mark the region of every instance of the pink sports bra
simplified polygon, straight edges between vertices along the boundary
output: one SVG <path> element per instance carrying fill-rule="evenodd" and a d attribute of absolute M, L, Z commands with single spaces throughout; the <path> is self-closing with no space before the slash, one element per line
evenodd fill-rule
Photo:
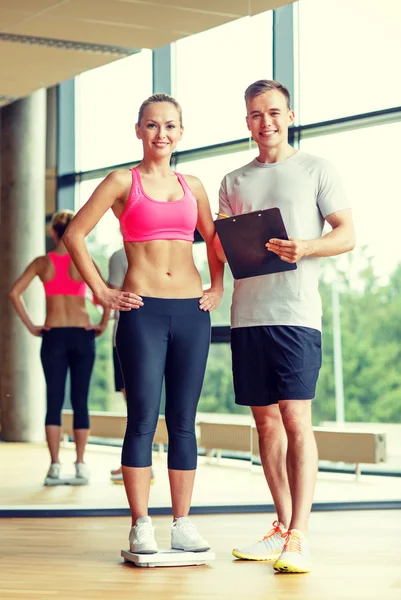
<path fill-rule="evenodd" d="M 182 188 L 184 194 L 182 198 L 176 201 L 165 202 L 152 199 L 144 191 L 138 169 L 132 168 L 132 185 L 126 205 L 119 219 L 124 242 L 133 242 L 157 240 L 176 240 L 193 241 L 198 215 L 196 198 L 182 175 L 175 173 Z"/>
<path fill-rule="evenodd" d="M 68 295 L 85 297 L 87 288 L 86 283 L 73 280 L 69 275 L 69 269 L 71 261 L 71 256 L 68 254 L 61 255 L 51 252 L 47 253 L 53 263 L 55 270 L 55 276 L 49 281 L 43 283 L 46 297 L 48 296 L 61 295 Z"/>

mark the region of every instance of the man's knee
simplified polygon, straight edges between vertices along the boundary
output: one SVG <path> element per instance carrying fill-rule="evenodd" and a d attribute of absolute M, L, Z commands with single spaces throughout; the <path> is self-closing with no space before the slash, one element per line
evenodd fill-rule
<path fill-rule="evenodd" d="M 282 419 L 278 405 L 272 405 L 264 407 L 252 407 L 252 410 L 259 438 L 261 439 L 266 438 L 271 438 L 275 436 L 280 435 L 283 427 Z"/>
<path fill-rule="evenodd" d="M 312 430 L 311 409 L 312 400 L 287 400 L 283 401 L 280 401 L 279 405 L 282 421 L 285 429 L 288 435 L 302 435 Z"/>

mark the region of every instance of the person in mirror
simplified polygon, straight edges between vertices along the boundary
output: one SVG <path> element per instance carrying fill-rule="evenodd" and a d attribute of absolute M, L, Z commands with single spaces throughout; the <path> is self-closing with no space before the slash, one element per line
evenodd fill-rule
<path fill-rule="evenodd" d="M 154 553 L 158 551 L 153 525 L 148 513 L 152 458 L 152 443 L 158 419 L 163 378 L 165 379 L 166 399 L 165 415 L 169 438 L 168 451 L 168 468 L 172 505 L 171 547 L 186 551 L 200 551 L 209 549 L 209 544 L 198 532 L 193 522 L 188 518 L 197 464 L 197 449 L 195 433 L 195 416 L 203 382 L 210 341 L 210 312 L 219 305 L 223 291 L 223 265 L 217 258 L 213 244 L 215 229 L 206 192 L 197 177 L 175 173 L 170 166 L 171 156 L 183 134 L 181 107 L 175 99 L 165 94 L 157 94 L 144 101 L 139 110 L 136 134 L 143 144 L 143 158 L 136 168 L 115 170 L 103 180 L 68 228 L 65 241 L 82 276 L 103 305 L 120 311 L 116 345 L 126 389 L 128 418 L 122 453 L 123 479 L 132 517 L 132 526 L 129 537 L 130 551 L 138 553 Z M 107 288 L 91 263 L 85 244 L 85 237 L 110 207 L 119 219 L 129 266 L 121 290 Z M 206 243 L 211 280 L 210 288 L 202 292 L 202 282 L 193 260 L 192 244 L 196 227 Z"/>
<path fill-rule="evenodd" d="M 75 476 L 77 485 L 89 483 L 89 470 L 84 460 L 84 455 L 90 429 L 88 406 L 88 393 L 95 357 L 95 338 L 105 332 L 110 310 L 105 308 L 100 324 L 91 324 L 85 301 L 87 291 L 87 287 L 71 258 L 63 240 L 63 234 L 75 215 L 71 210 L 61 210 L 53 215 L 51 222 L 51 234 L 55 244 L 54 250 L 33 260 L 14 284 L 10 292 L 10 298 L 18 315 L 31 334 L 42 338 L 41 357 L 46 382 L 47 400 L 47 408 L 45 424 L 46 436 L 51 462 L 44 484 L 56 484 L 60 479 L 60 469 L 59 450 L 62 432 L 61 425 L 61 416 L 65 393 L 65 386 L 68 371 L 70 375 L 74 438 L 76 449 Z M 23 293 L 35 277 L 39 277 L 43 284 L 46 297 L 46 318 L 43 326 L 37 326 L 32 323 L 23 300 Z"/>
<path fill-rule="evenodd" d="M 270 80 L 260 80 L 250 85 L 245 92 L 246 122 L 259 151 L 258 156 L 248 164 L 225 176 L 221 184 L 219 212 L 228 216 L 256 210 L 279 207 L 290 239 L 286 241 L 277 239 L 266 240 L 266 248 L 288 263 L 297 263 L 297 269 L 234 281 L 231 317 L 231 342 L 235 400 L 237 404 L 251 406 L 258 433 L 261 460 L 277 513 L 273 527 L 261 541 L 232 550 L 235 557 L 252 560 L 274 560 L 274 569 L 284 572 L 308 572 L 311 568 L 311 559 L 307 537 L 308 524 L 316 480 L 318 457 L 312 426 L 312 405 L 321 362 L 321 301 L 318 289 L 319 257 L 335 256 L 353 250 L 355 238 L 350 206 L 337 173 L 329 162 L 292 147 L 288 141 L 288 128 L 294 123 L 294 113 L 291 109 L 289 92 L 281 83 Z M 214 246 L 220 259 L 225 260 L 224 250 L 216 233 Z M 331 226 L 331 231 L 323 236 L 325 221 Z"/>

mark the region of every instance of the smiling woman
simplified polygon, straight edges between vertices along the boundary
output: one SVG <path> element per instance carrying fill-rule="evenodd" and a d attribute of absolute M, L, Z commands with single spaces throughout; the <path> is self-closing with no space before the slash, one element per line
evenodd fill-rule
<path fill-rule="evenodd" d="M 194 423 L 204 376 L 210 341 L 210 311 L 218 307 L 223 291 L 223 265 L 217 258 L 213 245 L 215 230 L 207 195 L 199 179 L 174 172 L 170 166 L 171 156 L 183 134 L 181 107 L 176 100 L 165 94 L 156 94 L 144 101 L 139 110 L 136 134 L 143 147 L 143 158 L 138 167 L 113 171 L 101 182 L 65 234 L 65 241 L 82 276 L 103 305 L 121 311 L 116 337 L 116 346 L 123 374 L 127 397 L 128 419 L 122 454 L 123 477 L 132 516 L 132 527 L 129 538 L 131 552 L 157 553 L 154 529 L 148 514 L 149 487 L 151 479 L 152 444 L 159 414 L 162 384 L 165 378 L 166 404 L 165 414 L 169 437 L 168 463 L 174 521 L 171 547 L 182 550 L 207 550 L 209 546 L 188 519 L 197 461 L 197 451 Z M 129 267 L 121 290 L 107 288 L 93 267 L 84 239 L 110 207 L 119 220 Z M 200 275 L 194 264 L 192 245 L 195 229 L 199 230 L 207 246 L 211 286 L 203 291 Z"/>

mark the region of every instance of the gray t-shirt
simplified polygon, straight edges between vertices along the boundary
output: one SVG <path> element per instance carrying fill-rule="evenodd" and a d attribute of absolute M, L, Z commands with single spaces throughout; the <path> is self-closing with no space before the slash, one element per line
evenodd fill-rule
<path fill-rule="evenodd" d="M 121 288 L 123 284 L 128 266 L 128 262 L 124 248 L 121 249 L 113 253 L 109 260 L 109 267 L 108 284 Z M 113 334 L 113 342 L 115 346 L 115 338 L 118 322 L 119 312 L 115 310 L 115 320 Z"/>
<path fill-rule="evenodd" d="M 298 151 L 292 157 L 276 163 L 264 164 L 255 159 L 250 163 L 226 175 L 221 184 L 219 212 L 229 216 L 257 210 L 276 207 L 280 209 L 289 237 L 307 240 L 321 237 L 325 218 L 330 214 L 350 207 L 341 182 L 334 168 L 326 160 Z M 296 270 L 244 279 L 235 281 L 231 310 L 231 328 L 270 325 L 304 326 L 320 330 L 322 309 L 318 286 L 320 258 L 306 257 L 298 261 Z"/>

